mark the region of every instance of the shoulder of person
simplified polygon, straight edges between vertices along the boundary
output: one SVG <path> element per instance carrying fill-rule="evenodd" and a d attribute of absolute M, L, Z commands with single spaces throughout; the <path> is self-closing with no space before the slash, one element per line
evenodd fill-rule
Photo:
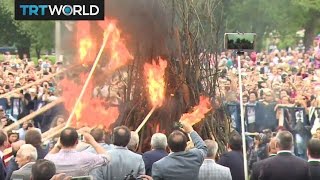
<path fill-rule="evenodd" d="M 156 151 L 152 150 L 148 151 L 147 151 L 142 154 L 142 156 L 153 156 L 151 155 L 158 153 Z"/>
<path fill-rule="evenodd" d="M 214 166 L 216 166 L 219 170 L 223 171 L 227 171 L 230 172 L 230 168 L 228 167 L 223 166 L 219 164 L 215 163 Z"/>
<path fill-rule="evenodd" d="M 232 151 L 228 152 L 226 152 L 221 155 L 221 158 L 229 158 L 234 155 L 234 152 Z"/>

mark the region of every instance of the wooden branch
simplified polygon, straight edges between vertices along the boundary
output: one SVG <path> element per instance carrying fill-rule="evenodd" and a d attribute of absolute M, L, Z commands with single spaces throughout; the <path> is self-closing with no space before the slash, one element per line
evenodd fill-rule
<path fill-rule="evenodd" d="M 63 127 L 55 131 L 51 131 L 47 133 L 46 137 L 44 137 L 43 136 L 42 141 L 45 142 L 49 140 L 53 137 L 61 133 L 64 128 L 65 130 L 65 127 Z"/>
<path fill-rule="evenodd" d="M 140 133 L 139 132 L 146 123 L 156 108 L 158 106 L 154 106 L 150 111 L 145 118 L 138 127 L 135 131 L 136 133 Z"/>
<path fill-rule="evenodd" d="M 42 138 L 44 138 L 53 132 L 54 132 L 64 127 L 65 125 L 65 123 L 59 125 L 55 127 L 54 127 L 43 133 L 42 134 Z"/>
<path fill-rule="evenodd" d="M 63 102 L 63 99 L 61 98 L 58 99 L 42 107 L 38 110 L 34 112 L 31 113 L 23 118 L 8 126 L 4 128 L 4 131 L 9 131 L 15 128 L 21 124 L 28 121 L 37 116 L 45 112 L 58 104 Z"/>
<path fill-rule="evenodd" d="M 108 38 L 109 34 L 105 34 L 107 33 L 105 31 L 103 41 L 99 51 L 97 55 L 93 65 L 86 80 L 78 98 L 74 106 L 66 123 L 66 126 L 64 127 L 69 127 L 71 123 L 72 119 L 79 104 L 80 103 L 83 96 L 85 92 L 95 70 L 97 66 L 103 51 L 104 51 Z"/>

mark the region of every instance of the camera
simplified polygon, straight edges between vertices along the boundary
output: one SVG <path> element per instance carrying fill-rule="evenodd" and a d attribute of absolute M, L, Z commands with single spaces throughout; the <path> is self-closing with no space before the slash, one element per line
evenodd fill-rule
<path fill-rule="evenodd" d="M 224 37 L 225 49 L 236 50 L 254 50 L 256 35 L 255 33 L 225 33 Z"/>
<path fill-rule="evenodd" d="M 133 171 L 134 173 L 133 169 L 129 174 L 125 176 L 124 180 L 142 180 L 142 178 L 136 177 L 133 175 Z"/>

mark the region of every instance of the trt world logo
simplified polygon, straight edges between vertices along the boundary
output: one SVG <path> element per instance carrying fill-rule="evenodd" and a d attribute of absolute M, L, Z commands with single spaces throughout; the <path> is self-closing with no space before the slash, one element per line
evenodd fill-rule
<path fill-rule="evenodd" d="M 104 0 L 40 0 L 42 1 L 36 0 L 15 0 L 15 19 L 18 20 L 104 20 Z"/>

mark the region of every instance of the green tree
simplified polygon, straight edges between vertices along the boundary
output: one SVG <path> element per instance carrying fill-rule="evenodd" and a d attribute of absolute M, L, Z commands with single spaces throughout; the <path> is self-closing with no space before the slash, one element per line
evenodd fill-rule
<path fill-rule="evenodd" d="M 318 0 L 294 0 L 294 3 L 304 8 L 307 12 L 306 16 L 306 20 L 304 21 L 303 26 L 305 30 L 304 45 L 305 43 L 306 48 L 309 48 L 312 44 L 314 36 L 315 38 L 317 28 L 320 26 L 320 1 Z"/>
<path fill-rule="evenodd" d="M 4 3 L 0 3 L 0 27 L 4 27 L 0 29 L 0 44 L 9 45 L 14 45 L 17 47 L 19 55 L 22 56 L 22 54 L 29 54 L 30 50 L 30 44 L 31 46 L 30 40 L 30 36 L 26 33 L 20 30 L 16 23 L 14 23 L 12 12 L 10 11 Z"/>
<path fill-rule="evenodd" d="M 41 51 L 44 50 L 49 50 L 53 48 L 54 46 L 54 22 L 52 21 L 25 21 L 20 23 L 21 25 L 21 31 L 26 32 L 31 38 L 31 47 L 33 47 L 36 53 L 38 59 L 39 57 L 40 59 Z"/>
<path fill-rule="evenodd" d="M 310 41 L 314 35 L 319 15 L 317 15 L 319 1 L 316 3 L 306 3 L 309 2 L 315 2 L 317 1 L 301 0 L 293 0 L 295 1 L 287 0 L 271 0 L 267 1 L 263 0 L 234 0 L 230 2 L 227 14 L 227 31 L 254 32 L 258 34 L 258 49 L 262 49 L 262 42 L 265 38 L 264 36 L 275 30 L 280 33 L 281 41 L 281 45 L 286 46 L 293 45 L 297 40 L 295 33 L 304 28 L 306 31 L 306 35 L 304 41 L 306 48 L 310 47 Z"/>
<path fill-rule="evenodd" d="M 34 48 L 38 58 L 40 58 L 41 52 L 43 50 L 51 50 L 54 46 L 54 21 L 15 21 L 13 16 L 14 10 L 14 1 L 8 0 L 4 0 L 0 5 L 0 23 L 1 27 L 5 27 L 6 28 L 1 28 L 0 32 L 3 31 L 2 35 L 0 37 L 0 42 L 3 42 L 7 44 L 15 44 L 18 50 L 18 53 L 21 55 L 25 53 L 29 55 L 30 53 L 30 47 Z"/>

